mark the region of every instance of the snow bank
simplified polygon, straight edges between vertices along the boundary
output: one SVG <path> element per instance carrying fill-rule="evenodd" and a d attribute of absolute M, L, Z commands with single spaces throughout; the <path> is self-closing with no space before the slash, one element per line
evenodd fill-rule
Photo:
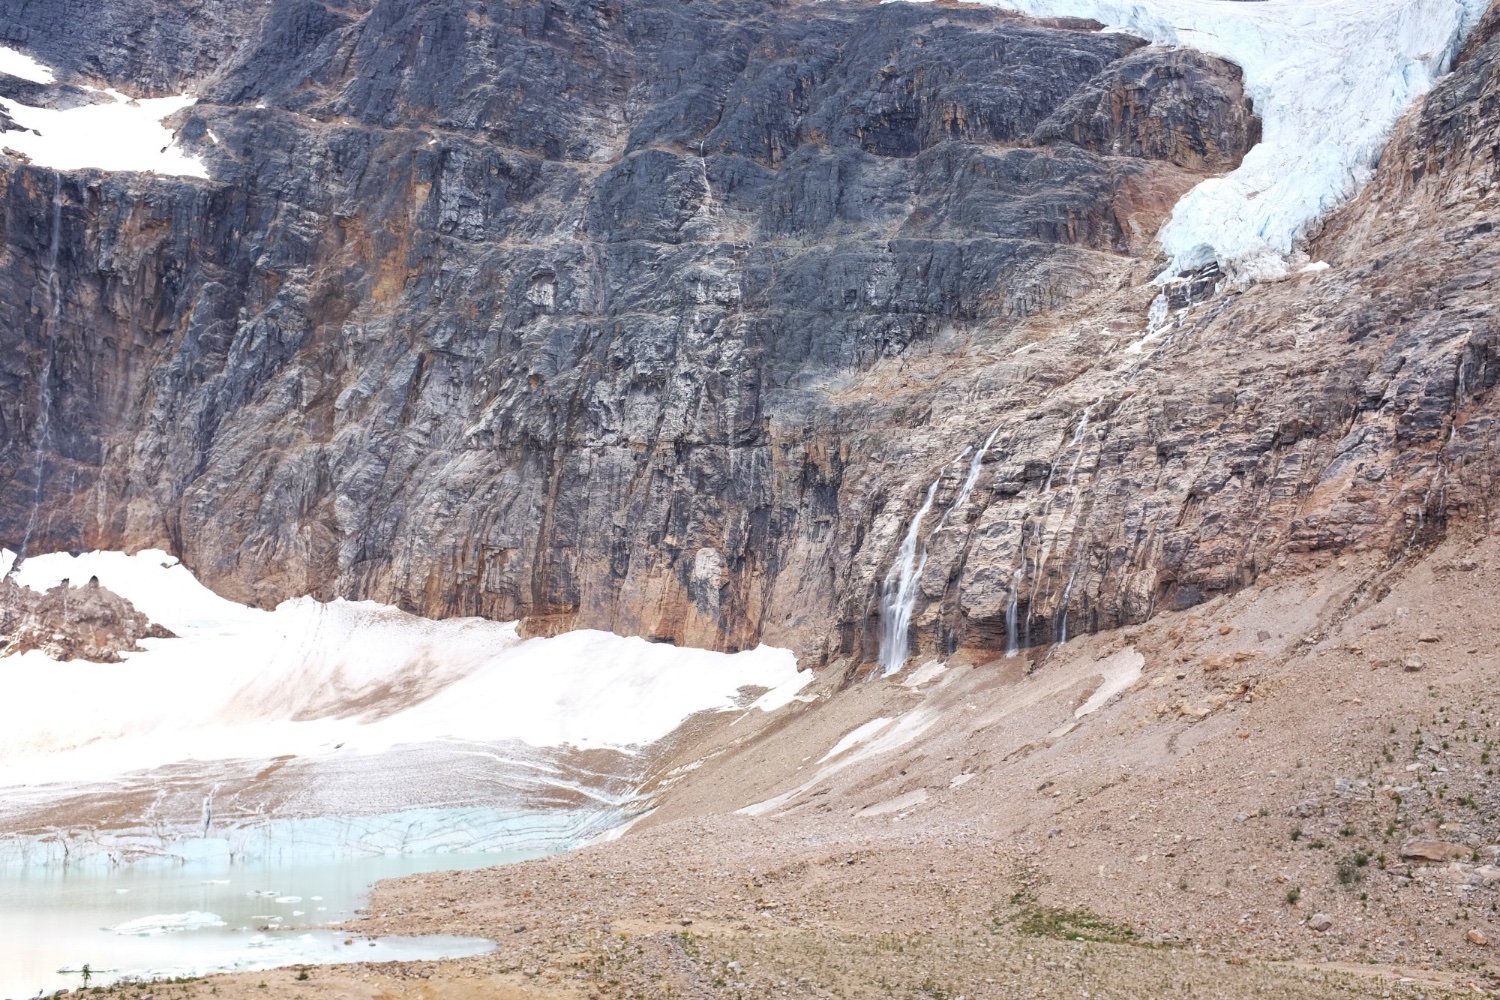
<path fill-rule="evenodd" d="M 25 130 L 0 132 L 0 149 L 25 155 L 34 165 L 59 170 L 91 169 L 150 172 L 165 175 L 207 178 L 209 174 L 201 157 L 188 156 L 175 146 L 176 134 L 160 124 L 165 118 L 197 102 L 190 95 L 134 100 L 113 90 L 102 92 L 110 101 L 61 110 L 35 107 L 0 98 L 0 108 Z"/>
<path fill-rule="evenodd" d="M 85 87 L 105 100 L 93 104 L 60 110 L 32 106 L 0 98 L 0 109 L 25 131 L 0 132 L 0 150 L 26 156 L 34 165 L 59 170 L 90 169 L 149 172 L 163 175 L 208 178 L 208 170 L 201 157 L 189 156 L 176 147 L 176 134 L 161 125 L 164 119 L 197 102 L 191 95 L 137 100 L 112 89 L 100 91 Z M 55 74 L 46 66 L 12 48 L 0 47 L 0 73 L 42 84 L 55 83 Z"/>
<path fill-rule="evenodd" d="M 1445 72 L 1465 36 L 1486 9 L 1489 0 L 1266 0 L 1250 3 L 1221 0 L 983 0 L 1033 16 L 1083 16 L 1163 45 L 1187 46 L 1221 56 L 1243 67 L 1247 89 L 1263 122 L 1263 140 L 1231 175 L 1202 182 L 1181 200 L 1158 236 L 1172 263 L 1168 274 L 1217 260 L 1250 277 L 1284 276 L 1295 244 L 1320 217 L 1356 193 L 1368 181 L 1395 122 Z"/>
<path fill-rule="evenodd" d="M 25 80 L 45 85 L 53 83 L 56 79 L 50 69 L 30 57 L 11 48 L 0 46 L 0 74 L 5 74 Z"/>
<path fill-rule="evenodd" d="M 1132 645 L 1116 652 L 1100 663 L 1098 669 L 1103 678 L 1101 684 L 1085 702 L 1075 710 L 1075 718 L 1083 718 L 1104 706 L 1110 699 L 1126 690 L 1140 678 L 1145 661 L 1143 656 Z"/>
<path fill-rule="evenodd" d="M 23 586 L 43 591 L 66 579 L 79 588 L 94 577 L 179 638 L 143 640 L 144 652 L 127 654 L 124 664 L 56 663 L 37 651 L 0 659 L 0 786 L 91 781 L 181 761 L 214 761 L 379 752 L 411 743 L 520 741 L 536 747 L 629 748 L 659 741 L 695 712 L 741 707 L 743 689 L 769 689 L 782 704 L 811 679 L 789 651 L 764 646 L 732 655 L 660 644 L 590 630 L 522 641 L 511 624 L 474 619 L 431 621 L 374 603 L 296 599 L 269 612 L 237 605 L 210 592 L 166 552 L 150 550 L 131 556 L 110 552 L 25 558 L 10 575 Z"/>

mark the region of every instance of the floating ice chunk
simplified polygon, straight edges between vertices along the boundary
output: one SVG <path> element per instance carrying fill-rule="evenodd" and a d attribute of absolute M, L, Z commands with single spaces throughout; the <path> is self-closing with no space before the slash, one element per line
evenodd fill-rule
<path fill-rule="evenodd" d="M 287 896 L 280 896 L 275 899 L 276 903 L 287 905 L 299 903 L 303 900 L 301 896 L 295 896 L 289 895 Z"/>
<path fill-rule="evenodd" d="M 983 0 L 1031 15 L 1089 17 L 1157 44 L 1192 47 L 1228 59 L 1243 68 L 1246 89 L 1263 121 L 1263 138 L 1233 173 L 1200 183 L 1180 200 L 1158 238 L 1172 262 L 1169 274 L 1218 260 L 1251 277 L 1286 275 L 1292 247 L 1318 219 L 1353 195 L 1366 183 L 1397 119 L 1445 73 L 1467 34 L 1488 6 L 1488 0 L 1279 0 L 1245 3 L 1194 0 Z"/>
<path fill-rule="evenodd" d="M 111 171 L 135 171 L 206 179 L 209 175 L 201 157 L 188 156 L 176 147 L 176 135 L 161 124 L 164 119 L 197 102 L 191 95 L 133 100 L 112 90 L 103 92 L 110 101 L 60 110 L 32 106 L 0 98 L 0 108 L 25 130 L 0 133 L 0 148 L 26 156 L 33 164 L 57 170 L 97 169 Z"/>
<path fill-rule="evenodd" d="M 55 75 L 49 68 L 29 56 L 8 47 L 0 46 L 0 74 L 5 74 L 29 81 L 45 85 L 55 82 Z"/>
<path fill-rule="evenodd" d="M 121 935 L 155 935 L 167 933 L 188 931 L 226 926 L 225 922 L 216 914 L 198 911 L 190 911 L 179 914 L 163 914 L 144 917 L 122 923 L 110 929 L 115 933 Z"/>

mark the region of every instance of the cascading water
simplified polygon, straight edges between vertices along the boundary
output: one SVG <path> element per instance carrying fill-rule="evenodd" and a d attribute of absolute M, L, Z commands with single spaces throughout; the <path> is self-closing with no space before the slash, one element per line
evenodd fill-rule
<path fill-rule="evenodd" d="M 1029 525 L 1032 556 L 1027 558 L 1027 533 L 1023 527 L 1018 564 L 1013 573 L 1006 614 L 1007 640 L 1007 658 L 1017 655 L 1022 644 L 1022 631 L 1019 621 L 1019 598 L 1027 577 L 1028 565 L 1034 564 L 1036 581 L 1029 602 L 1030 608 L 1037 605 L 1036 587 L 1041 583 L 1046 562 L 1047 540 L 1046 522 L 1052 512 L 1053 490 L 1057 470 L 1070 451 L 1077 449 L 1063 485 L 1064 489 L 1071 489 L 1085 450 L 1081 447 L 1094 407 L 1103 400 L 1096 400 L 1083 410 L 1067 443 L 1051 464 L 1042 492 L 1043 507 Z M 1028 613 L 1025 631 L 1025 644 L 1030 645 L 1030 617 Z M 1069 506 L 1069 516 L 1077 507 L 1077 495 Z"/>
<path fill-rule="evenodd" d="M 998 426 L 989 436 L 981 447 L 975 454 L 971 461 L 965 481 L 955 502 L 944 514 L 933 534 L 944 527 L 948 518 L 954 510 L 960 509 L 970 497 L 980 475 L 983 459 L 992 446 L 999 432 Z"/>
<path fill-rule="evenodd" d="M 929 544 L 945 527 L 951 514 L 962 507 L 972 494 L 981 472 L 983 460 L 1000 431 L 997 427 L 973 454 L 964 482 L 957 497 L 923 540 L 919 554 L 917 547 L 921 525 L 932 506 L 942 473 L 929 487 L 925 500 L 913 521 L 883 585 L 881 602 L 882 636 L 879 659 L 883 676 L 893 675 L 903 667 L 909 653 L 909 631 L 919 583 L 927 561 Z"/>
<path fill-rule="evenodd" d="M 1019 651 L 1018 623 L 1017 625 L 1019 591 L 1024 578 L 1024 535 L 1022 562 L 1013 573 L 1006 615 L 1007 642 L 1006 657 L 1010 658 L 1016 656 Z"/>
<path fill-rule="evenodd" d="M 940 475 L 929 487 L 924 502 L 916 514 L 897 554 L 897 559 L 886 576 L 882 590 L 881 610 L 882 618 L 882 639 L 880 649 L 880 662 L 883 675 L 888 676 L 900 670 L 906 660 L 909 648 L 909 625 L 915 602 L 917 585 L 926 559 L 925 545 L 919 560 L 917 550 L 921 524 L 932 506 L 940 479 Z"/>
<path fill-rule="evenodd" d="M 45 358 L 38 386 L 38 421 L 35 429 L 34 474 L 35 479 L 33 501 L 18 555 L 23 558 L 29 553 L 29 542 L 34 532 L 40 507 L 46 450 L 50 442 L 51 387 L 56 345 L 56 328 L 61 306 L 61 296 L 56 274 L 61 234 L 62 200 L 62 180 L 59 172 L 55 177 L 52 209 L 50 243 L 45 280 L 47 307 L 41 334 L 44 344 Z"/>

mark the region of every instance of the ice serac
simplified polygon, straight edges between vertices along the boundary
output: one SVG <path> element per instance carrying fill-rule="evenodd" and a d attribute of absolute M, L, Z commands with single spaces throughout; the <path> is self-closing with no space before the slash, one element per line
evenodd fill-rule
<path fill-rule="evenodd" d="M 1254 4 L 1197 0 L 984 0 L 1033 15 L 1088 17 L 1161 45 L 1184 46 L 1225 57 L 1245 70 L 1245 86 L 1264 125 L 1263 139 L 1228 176 L 1203 181 L 1178 204 L 1160 236 L 1173 273 L 1218 261 L 1251 277 L 1282 276 L 1297 245 L 1327 213 L 1353 196 L 1367 183 L 1396 122 L 1446 69 L 1488 5 L 1487 0 L 1260 0 Z"/>
<path fill-rule="evenodd" d="M 24 50 L 58 72 L 52 102 L 73 79 L 149 95 L 201 94 L 178 127 L 184 152 L 205 158 L 209 180 L 52 171 L 7 160 L 0 176 L 0 544 L 40 551 L 164 548 L 235 602 L 266 610 L 298 595 L 376 601 L 434 618 L 520 619 L 527 636 L 590 628 L 730 651 L 785 646 L 807 664 L 873 665 L 881 653 L 882 587 L 934 480 L 909 589 L 911 655 L 1017 652 L 1206 601 L 1276 574 L 1371 550 L 1393 561 L 1439 537 L 1455 518 L 1488 518 L 1494 352 L 1482 291 L 1493 279 L 1484 172 L 1462 133 L 1484 134 L 1489 38 L 1484 28 L 1403 121 L 1435 152 L 1398 137 L 1362 193 L 1327 217 L 1305 250 L 1326 267 L 1239 289 L 1210 272 L 1164 286 L 1158 233 L 1188 192 L 1273 148 L 1272 108 L 1250 104 L 1245 73 L 1227 59 L 1069 20 L 1034 21 L 990 6 L 741 3 L 492 4 L 457 15 L 444 3 L 227 7 L 211 0 L 172 45 L 119 46 L 139 5 L 105 3 L 100 28 L 76 26 L 70 49 L 98 45 L 97 62 L 57 51 L 58 3 L 27 5 Z M 1425 1 L 1370 8 L 1382 46 L 1348 55 L 1333 28 L 1300 40 L 1368 82 L 1362 59 L 1411 57 L 1408 102 L 1446 58 L 1459 8 Z M 1349 26 L 1354 5 L 1194 4 L 1220 16 Z M 1369 121 L 1319 120 L 1335 151 L 1377 146 L 1402 105 L 1383 91 Z M 241 43 L 230 52 L 195 32 L 229 18 Z M 997 427 L 966 500 L 963 461 Z"/>

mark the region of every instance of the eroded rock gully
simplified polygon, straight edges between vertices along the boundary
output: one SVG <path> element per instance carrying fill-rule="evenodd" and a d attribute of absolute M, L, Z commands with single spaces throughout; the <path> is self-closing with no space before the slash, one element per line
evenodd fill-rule
<path fill-rule="evenodd" d="M 1482 514 L 1492 459 L 1493 332 L 1485 299 L 1493 245 L 1479 219 L 1490 204 L 1435 194 L 1489 170 L 1477 143 L 1416 174 L 1387 161 L 1371 193 L 1335 220 L 1318 252 L 1334 269 L 1180 308 L 1146 340 L 1155 229 L 1191 184 L 1232 168 L 1259 135 L 1235 67 L 1188 51 L 1165 52 L 1082 22 L 1034 23 L 986 8 L 898 4 L 565 2 L 198 5 L 162 40 L 123 46 L 110 32 L 133 16 L 126 4 L 64 38 L 52 3 L 22 10 L 6 35 L 83 79 L 154 93 L 189 87 L 203 99 L 181 117 L 181 141 L 210 164 L 211 182 L 38 169 L 10 158 L 0 175 L 0 540 L 32 550 L 166 546 L 223 594 L 265 604 L 299 593 L 376 598 L 431 615 L 526 616 L 534 631 L 588 625 L 715 647 L 788 644 L 813 662 L 874 657 L 880 583 L 929 485 L 939 478 L 914 628 L 917 649 L 1034 644 L 1186 606 L 1278 567 L 1367 546 L 1398 554 L 1462 510 Z M 1458 126 L 1443 107 L 1481 108 L 1494 89 L 1489 48 L 1481 45 L 1403 133 L 1434 149 Z M 974 448 L 998 430 L 967 502 L 952 512 Z"/>

